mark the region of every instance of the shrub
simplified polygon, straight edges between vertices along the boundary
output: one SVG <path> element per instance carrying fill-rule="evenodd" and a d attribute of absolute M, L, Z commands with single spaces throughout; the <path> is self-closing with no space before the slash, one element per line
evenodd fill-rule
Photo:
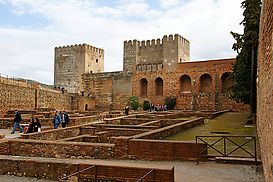
<path fill-rule="evenodd" d="M 176 98 L 173 96 L 167 96 L 165 99 L 165 105 L 167 105 L 168 110 L 170 110 L 174 109 L 174 108 L 176 104 Z"/>
<path fill-rule="evenodd" d="M 146 100 L 144 100 L 143 105 L 143 110 L 145 111 L 150 109 L 150 102 Z"/>
<path fill-rule="evenodd" d="M 137 96 L 132 96 L 128 97 L 128 104 L 133 110 L 137 110 L 140 106 L 140 104 Z"/>

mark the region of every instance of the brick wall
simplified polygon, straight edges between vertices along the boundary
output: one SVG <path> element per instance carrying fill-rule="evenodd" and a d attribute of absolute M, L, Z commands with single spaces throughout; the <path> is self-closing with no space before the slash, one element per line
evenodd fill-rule
<path fill-rule="evenodd" d="M 259 139 L 261 147 L 261 153 L 263 164 L 264 175 L 267 182 L 273 182 L 273 157 L 272 153 L 273 149 L 273 119 L 272 121 L 273 115 L 273 104 L 272 106 L 273 100 L 273 0 L 263 0 L 262 12 L 260 22 L 259 48 L 258 63 L 258 72 L 257 95 L 257 127 Z"/>
<path fill-rule="evenodd" d="M 171 141 L 153 140 L 135 139 L 131 139 L 133 140 L 129 140 L 128 148 L 129 158 L 145 160 L 194 160 L 201 157 L 201 154 L 204 155 L 206 154 L 206 145 L 204 144 L 189 143 L 185 142 Z M 204 150 L 204 152 L 201 151 Z"/>
<path fill-rule="evenodd" d="M 20 176 L 34 177 L 47 179 L 52 180 L 57 180 L 65 175 L 67 176 L 74 173 L 87 168 L 94 164 L 80 163 L 68 163 L 70 162 L 62 163 L 57 161 L 47 160 L 42 161 L 37 159 L 21 159 L 10 157 L 6 159 L 0 158 L 0 175 L 10 174 Z M 102 180 L 106 180 L 113 179 L 111 180 L 121 181 L 134 182 L 150 171 L 150 168 L 140 167 L 119 166 L 111 165 L 97 165 L 95 167 L 80 174 L 80 178 L 79 181 L 89 180 L 96 175 L 98 179 Z M 166 167 L 154 168 L 154 172 L 145 179 L 146 182 L 151 181 L 158 182 L 163 181 L 174 182 L 174 167 L 164 166 Z"/>
<path fill-rule="evenodd" d="M 93 143 L 69 142 L 44 141 L 32 140 L 9 140 L 2 143 L 9 143 L 9 150 L 5 151 L 10 153 L 4 153 L 5 155 L 20 156 L 34 157 L 57 158 L 84 158 L 89 159 L 94 158 L 105 159 L 114 158 L 114 144 Z M 0 144 L 3 145 L 5 144 Z"/>
<path fill-rule="evenodd" d="M 85 92 L 91 94 L 97 102 L 97 105 L 103 108 L 110 108 L 111 105 L 113 109 L 123 109 L 127 102 L 127 97 L 133 95 L 138 96 L 141 103 L 145 100 L 148 100 L 154 104 L 164 104 L 164 100 L 166 96 L 175 96 L 177 99 L 176 109 L 189 110 L 220 110 L 231 109 L 237 111 L 249 111 L 249 106 L 241 103 L 237 103 L 230 99 L 230 92 L 233 82 L 227 80 L 227 76 L 232 70 L 232 65 L 236 59 L 223 59 L 219 60 L 202 61 L 177 63 L 173 64 L 166 69 L 154 70 L 153 69 L 135 70 L 131 73 L 123 72 L 118 72 L 94 74 L 84 74 L 83 77 L 84 88 Z M 161 89 L 155 79 L 163 80 L 162 95 L 157 95 L 157 91 Z"/>

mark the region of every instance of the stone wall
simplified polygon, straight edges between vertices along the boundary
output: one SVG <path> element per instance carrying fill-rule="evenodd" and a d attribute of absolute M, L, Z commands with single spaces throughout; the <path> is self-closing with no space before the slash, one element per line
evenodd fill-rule
<path fill-rule="evenodd" d="M 129 144 L 128 145 L 129 151 L 128 151 L 130 159 L 131 158 L 141 160 L 187 160 L 187 161 L 191 160 L 195 160 L 202 157 L 202 155 L 205 156 L 207 151 L 206 148 L 207 146 L 204 144 L 200 144 L 175 141 L 150 140 L 140 139 L 132 139 L 134 140 L 129 140 Z"/>
<path fill-rule="evenodd" d="M 83 79 L 85 95 L 86 93 L 89 97 L 90 96 L 96 100 L 94 109 L 108 110 L 115 109 L 120 109 L 124 107 L 126 105 L 127 101 L 127 97 L 131 96 L 132 90 L 131 76 L 130 74 L 126 74 L 122 72 L 106 72 L 108 73 L 92 74 L 84 74 L 82 78 Z"/>
<path fill-rule="evenodd" d="M 93 128 L 87 129 L 83 129 L 86 126 L 90 126 L 90 124 L 81 124 L 83 125 L 71 126 L 73 127 L 62 128 L 50 130 L 40 132 L 36 133 L 24 134 L 21 135 L 21 138 L 26 139 L 45 140 L 59 140 L 78 136 L 82 134 L 94 134 L 93 133 Z M 88 132 L 92 132 L 92 133 L 88 133 Z M 83 131 L 83 133 L 82 133 L 82 129 Z"/>
<path fill-rule="evenodd" d="M 95 165 L 95 167 L 89 170 L 87 170 L 81 173 L 79 181 L 89 181 L 94 180 L 94 176 L 96 176 L 98 181 L 107 181 L 110 179 L 116 181 L 124 181 L 131 182 L 136 181 L 151 170 L 150 168 L 141 167 L 123 166 L 111 164 L 104 165 L 93 163 L 88 163 L 80 162 L 82 163 L 68 162 L 59 162 L 55 160 L 40 160 L 36 158 L 29 159 L 22 159 L 14 157 L 7 157 L 4 159 L 0 157 L 0 174 L 5 175 L 9 174 L 11 175 L 31 177 L 42 178 L 57 181 L 62 177 L 67 176 Z M 154 172 L 150 175 L 145 178 L 145 181 L 163 181 L 174 182 L 174 168 L 169 166 L 162 166 L 159 168 L 154 168 Z"/>
<path fill-rule="evenodd" d="M 92 96 L 96 100 L 96 104 L 102 108 L 123 109 L 127 102 L 127 98 L 133 95 L 139 97 L 141 104 L 144 100 L 148 100 L 154 104 L 164 104 L 164 100 L 166 96 L 173 96 L 177 98 L 177 102 L 176 109 L 187 110 L 208 110 L 212 111 L 217 110 L 224 110 L 229 109 L 235 111 L 240 111 L 247 112 L 249 109 L 249 105 L 245 105 L 242 103 L 237 103 L 231 99 L 231 88 L 233 83 L 228 76 L 232 71 L 232 65 L 236 59 L 223 59 L 221 60 L 216 60 L 192 62 L 183 62 L 183 61 L 170 69 L 152 70 L 154 69 L 140 69 L 136 68 L 132 73 L 119 72 L 95 74 L 87 74 L 83 75 L 84 85 L 84 89 L 87 94 Z"/>
<path fill-rule="evenodd" d="M 145 100 L 146 99 L 155 104 L 164 104 L 164 98 L 167 96 L 175 96 L 177 99 L 176 109 L 189 110 L 222 110 L 229 109 L 239 111 L 248 111 L 249 106 L 241 103 L 237 103 L 230 99 L 230 94 L 226 94 L 226 90 L 231 88 L 232 82 L 227 82 L 227 80 L 223 79 L 223 75 L 232 72 L 232 65 L 236 59 L 224 59 L 222 60 L 217 60 L 193 62 L 178 64 L 177 68 L 171 72 L 165 69 L 158 71 L 136 71 L 132 77 L 132 95 L 140 96 L 141 100 Z M 156 90 L 160 89 L 156 84 L 156 79 L 160 77 L 163 81 L 162 95 L 156 95 Z M 142 79 L 147 80 L 147 87 L 140 84 Z M 143 92 L 141 87 L 145 87 L 147 95 L 142 95 Z M 189 80 L 189 83 L 184 83 L 185 77 Z M 222 86 L 224 82 L 225 87 Z"/>
<path fill-rule="evenodd" d="M 263 0 L 262 12 L 260 22 L 259 48 L 258 63 L 258 72 L 257 95 L 257 127 L 259 139 L 261 147 L 261 155 L 262 157 L 264 174 L 266 182 L 273 182 L 273 144 L 272 146 L 273 140 L 273 111 L 273 73 L 273 0 Z"/>
<path fill-rule="evenodd" d="M 57 89 L 52 88 L 48 86 L 44 85 L 38 83 L 25 80 L 16 81 L 11 79 L 7 79 L 2 77 L 0 79 L 0 112 L 5 112 L 9 110 L 15 110 L 13 109 L 24 110 L 32 110 L 42 108 L 53 108 L 59 110 L 65 109 L 67 110 L 71 110 L 72 104 L 72 99 L 71 95 L 67 93 Z"/>
<path fill-rule="evenodd" d="M 73 142 L 49 141 L 27 140 L 21 140 L 19 141 L 10 141 L 10 155 L 16 156 L 20 155 L 21 156 L 35 157 L 58 158 L 89 158 L 87 159 L 93 158 L 108 159 L 114 157 L 114 144 L 94 143 L 88 143 L 76 142 L 78 143 Z"/>

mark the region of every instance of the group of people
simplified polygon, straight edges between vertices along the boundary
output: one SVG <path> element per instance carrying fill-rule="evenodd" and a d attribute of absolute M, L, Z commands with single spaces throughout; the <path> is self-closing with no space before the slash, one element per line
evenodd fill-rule
<path fill-rule="evenodd" d="M 23 128 L 21 123 L 22 119 L 21 113 L 17 110 L 15 110 L 15 113 L 13 123 L 14 121 L 13 126 L 11 134 L 14 134 L 18 127 L 20 131 L 20 133 L 29 133 L 40 132 L 41 130 L 41 126 L 42 126 L 39 120 L 35 115 L 31 115 L 29 122 L 27 126 Z M 63 128 L 67 127 L 69 122 L 69 117 L 67 113 L 64 110 L 61 112 L 56 111 L 55 113 L 52 122 L 53 120 L 54 129 L 57 129 L 59 126 L 61 124 Z"/>
<path fill-rule="evenodd" d="M 63 128 L 64 128 L 68 126 L 69 121 L 69 117 L 67 113 L 64 110 L 61 112 L 56 111 L 54 115 L 53 120 L 54 129 L 57 129 L 61 123 L 62 127 Z"/>
<path fill-rule="evenodd" d="M 157 104 L 159 105 L 154 106 L 153 110 L 156 111 L 167 111 L 167 105 L 161 105 Z"/>
<path fill-rule="evenodd" d="M 38 118 L 33 115 L 31 115 L 28 125 L 24 128 L 22 127 L 20 123 L 21 123 L 22 119 L 21 113 L 17 110 L 15 110 L 14 122 L 13 127 L 11 134 L 14 134 L 17 128 L 19 128 L 21 134 L 22 133 L 30 133 L 37 132 L 41 131 L 41 123 L 40 123 Z"/>

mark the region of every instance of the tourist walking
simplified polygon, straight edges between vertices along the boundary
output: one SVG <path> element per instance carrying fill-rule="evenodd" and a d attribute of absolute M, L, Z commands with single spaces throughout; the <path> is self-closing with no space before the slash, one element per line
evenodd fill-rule
<path fill-rule="evenodd" d="M 68 126 L 69 121 L 69 117 L 67 113 L 66 113 L 64 109 L 61 114 L 62 124 L 62 128 L 64 128 Z"/>
<path fill-rule="evenodd" d="M 58 111 L 56 111 L 54 116 L 53 119 L 54 129 L 57 129 L 58 128 L 60 123 L 61 123 L 61 117 Z"/>
<path fill-rule="evenodd" d="M 13 128 L 11 134 L 14 134 L 17 128 L 19 127 L 20 131 L 21 134 L 23 131 L 23 129 L 21 125 L 20 127 L 20 123 L 22 120 L 21 113 L 17 110 L 15 110 L 15 114 L 14 118 L 13 122 L 14 120 Z"/>

